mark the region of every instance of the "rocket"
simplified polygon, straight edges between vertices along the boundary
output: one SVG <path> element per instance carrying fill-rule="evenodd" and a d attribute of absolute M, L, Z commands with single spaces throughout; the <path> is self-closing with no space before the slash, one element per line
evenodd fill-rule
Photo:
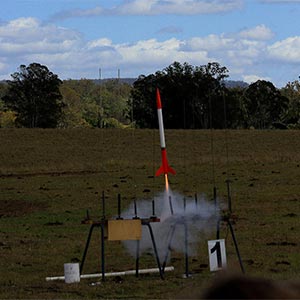
<path fill-rule="evenodd" d="M 165 139 L 164 130 L 163 120 L 162 111 L 162 107 L 159 89 L 157 87 L 156 92 L 156 99 L 157 111 L 159 127 L 160 141 L 161 151 L 162 163 L 160 167 L 156 172 L 155 176 L 159 176 L 159 175 L 163 174 L 165 175 L 169 173 L 176 174 L 175 170 L 170 167 L 168 163 L 167 156 Z"/>

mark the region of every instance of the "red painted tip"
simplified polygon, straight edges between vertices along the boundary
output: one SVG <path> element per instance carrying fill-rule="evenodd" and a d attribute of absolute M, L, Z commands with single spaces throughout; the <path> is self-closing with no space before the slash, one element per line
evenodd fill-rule
<path fill-rule="evenodd" d="M 159 89 L 157 87 L 156 92 L 156 99 L 157 109 L 162 109 L 161 101 Z"/>

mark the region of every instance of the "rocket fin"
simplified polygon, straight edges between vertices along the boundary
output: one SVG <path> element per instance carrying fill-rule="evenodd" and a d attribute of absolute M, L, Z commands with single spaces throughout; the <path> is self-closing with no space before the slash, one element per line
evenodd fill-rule
<path fill-rule="evenodd" d="M 161 176 L 159 175 L 164 174 L 164 169 L 162 165 L 157 171 L 156 170 L 155 176 Z"/>
<path fill-rule="evenodd" d="M 176 171 L 168 165 L 167 166 L 166 171 L 163 165 L 156 171 L 155 175 L 156 177 L 162 175 L 160 174 L 170 173 L 174 175 L 176 174 Z"/>
<path fill-rule="evenodd" d="M 169 166 L 168 167 L 168 174 L 169 172 L 174 175 L 176 174 L 176 171 L 172 168 Z"/>

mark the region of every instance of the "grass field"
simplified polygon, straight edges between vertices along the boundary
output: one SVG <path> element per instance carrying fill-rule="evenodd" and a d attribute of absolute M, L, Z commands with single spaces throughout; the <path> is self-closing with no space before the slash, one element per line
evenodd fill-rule
<path fill-rule="evenodd" d="M 164 191 L 164 180 L 153 176 L 160 163 L 160 151 L 158 130 L 109 130 L 87 129 L 53 130 L 0 129 L 0 136 L 0 279 L 0 298 L 64 298 L 128 298 L 132 299 L 188 297 L 191 292 L 200 291 L 214 276 L 208 268 L 207 239 L 215 239 L 215 230 L 200 240 L 196 253 L 190 257 L 190 271 L 194 277 L 183 280 L 184 259 L 181 253 L 172 253 L 171 263 L 175 268 L 175 272 L 167 273 L 164 281 L 160 279 L 159 274 L 123 277 L 121 283 L 111 276 L 103 283 L 99 279 L 83 280 L 78 284 L 66 284 L 58 281 L 46 282 L 45 277 L 63 275 L 63 263 L 81 261 L 89 226 L 80 224 L 88 210 L 95 219 L 101 218 L 101 194 L 105 192 L 107 217 L 111 218 L 117 214 L 117 195 L 121 193 L 122 209 L 126 209 L 133 199 L 151 201 L 155 195 Z M 170 178 L 170 188 L 186 197 L 193 197 L 196 192 L 211 201 L 215 185 L 220 202 L 225 205 L 227 200 L 226 179 L 231 181 L 232 208 L 235 219 L 234 227 L 246 273 L 250 275 L 278 279 L 298 278 L 300 270 L 300 206 L 300 131 L 197 131 L 169 130 L 166 134 L 169 163 L 178 173 Z M 125 250 L 121 242 L 107 242 L 106 247 L 106 272 L 134 269 L 136 261 Z M 85 273 L 100 273 L 100 240 L 97 234 L 91 244 L 85 267 Z M 226 239 L 228 270 L 240 272 L 237 258 L 228 228 L 223 224 L 220 236 Z M 146 254 L 141 257 L 141 268 L 156 266 L 152 255 Z"/>

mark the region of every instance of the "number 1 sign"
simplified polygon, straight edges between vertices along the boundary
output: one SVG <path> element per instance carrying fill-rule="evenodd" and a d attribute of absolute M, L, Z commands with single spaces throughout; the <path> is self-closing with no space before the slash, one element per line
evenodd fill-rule
<path fill-rule="evenodd" d="M 227 267 L 227 263 L 226 259 L 225 240 L 223 239 L 220 239 L 216 240 L 212 240 L 208 241 L 209 262 L 210 264 L 210 271 L 217 271 Z"/>

